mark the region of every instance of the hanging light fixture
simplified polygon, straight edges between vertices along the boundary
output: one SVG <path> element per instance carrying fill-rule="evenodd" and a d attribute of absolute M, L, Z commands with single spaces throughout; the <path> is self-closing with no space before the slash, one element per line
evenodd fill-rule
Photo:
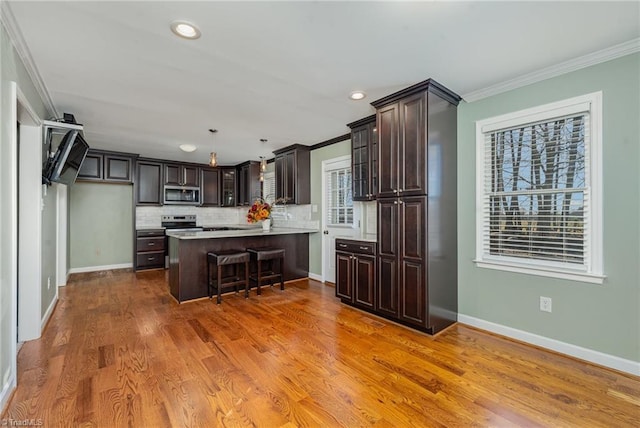
<path fill-rule="evenodd" d="M 262 182 L 264 181 L 264 172 L 266 169 L 266 159 L 262 156 L 260 156 L 260 168 L 259 181 Z"/>
<path fill-rule="evenodd" d="M 264 172 L 266 171 L 267 165 L 267 161 L 264 156 L 260 156 L 260 174 L 259 179 L 262 183 L 264 180 Z M 264 144 L 269 140 L 263 138 L 259 140 L 261 141 L 260 142 Z"/>
<path fill-rule="evenodd" d="M 212 168 L 213 167 L 217 166 L 217 154 L 215 151 L 215 145 L 212 146 L 214 150 L 210 154 L 209 164 Z M 215 137 L 215 134 L 219 131 L 216 129 L 209 129 L 209 133 L 210 131 Z"/>

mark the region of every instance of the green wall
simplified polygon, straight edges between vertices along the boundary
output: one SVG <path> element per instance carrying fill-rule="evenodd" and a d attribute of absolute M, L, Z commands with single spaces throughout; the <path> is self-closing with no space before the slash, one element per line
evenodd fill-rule
<path fill-rule="evenodd" d="M 640 54 L 634 54 L 474 102 L 460 105 L 458 111 L 458 154 L 459 310 L 462 314 L 634 361 L 640 361 L 640 174 Z M 603 91 L 603 193 L 604 269 L 607 279 L 603 285 L 599 285 L 477 268 L 472 261 L 475 256 L 475 121 L 596 91 Z M 539 311 L 539 295 L 553 298 L 553 313 Z"/>
<path fill-rule="evenodd" d="M 310 171 L 311 187 L 310 185 L 311 197 L 311 204 L 319 206 L 317 212 L 312 212 L 310 220 L 319 221 L 322 226 L 321 216 L 324 211 L 322 204 L 322 162 L 326 160 L 351 154 L 351 140 L 344 141 L 311 151 Z M 309 272 L 320 276 L 322 272 L 322 233 L 314 233 L 309 235 Z"/>
<path fill-rule="evenodd" d="M 70 218 L 69 228 L 70 238 L 70 268 L 79 268 L 119 264 L 132 263 L 133 255 L 133 219 L 132 192 L 134 188 L 130 185 L 89 183 L 78 182 L 69 188 L 70 200 L 69 214 Z"/>

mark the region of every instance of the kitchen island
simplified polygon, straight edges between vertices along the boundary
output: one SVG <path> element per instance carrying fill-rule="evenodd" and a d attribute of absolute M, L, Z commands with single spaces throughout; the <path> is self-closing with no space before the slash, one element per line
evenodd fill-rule
<path fill-rule="evenodd" d="M 266 233 L 260 228 L 240 230 L 203 231 L 193 232 L 168 232 L 169 242 L 169 282 L 170 292 L 179 303 L 208 296 L 207 281 L 207 253 L 212 251 L 234 249 L 243 250 L 250 247 L 261 247 L 268 246 L 284 248 L 286 253 L 283 268 L 283 273 L 285 281 L 308 277 L 309 261 L 309 234 L 319 230 L 275 227 Z M 222 292 L 232 291 L 229 289 Z"/>

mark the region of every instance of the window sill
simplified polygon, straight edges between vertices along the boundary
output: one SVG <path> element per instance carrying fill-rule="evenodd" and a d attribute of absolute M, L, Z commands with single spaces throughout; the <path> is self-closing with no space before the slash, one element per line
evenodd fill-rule
<path fill-rule="evenodd" d="M 568 280 L 597 284 L 603 284 L 606 276 L 591 273 L 552 269 L 546 269 L 542 267 L 525 266 L 521 265 L 495 261 L 491 261 L 473 260 L 477 267 L 511 272 L 532 275 L 554 278 Z"/>

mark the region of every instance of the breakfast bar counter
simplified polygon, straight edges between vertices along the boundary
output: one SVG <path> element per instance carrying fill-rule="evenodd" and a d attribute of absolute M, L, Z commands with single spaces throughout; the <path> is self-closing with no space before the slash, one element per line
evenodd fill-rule
<path fill-rule="evenodd" d="M 233 249 L 244 250 L 250 247 L 258 247 L 271 246 L 285 249 L 285 257 L 283 267 L 284 281 L 308 277 L 309 261 L 309 234 L 319 232 L 314 229 L 304 229 L 276 227 L 265 233 L 261 228 L 252 228 L 240 230 L 232 230 L 185 232 L 168 232 L 169 242 L 169 281 L 170 293 L 180 302 L 201 298 L 208 296 L 207 283 L 207 253 L 212 251 Z"/>

